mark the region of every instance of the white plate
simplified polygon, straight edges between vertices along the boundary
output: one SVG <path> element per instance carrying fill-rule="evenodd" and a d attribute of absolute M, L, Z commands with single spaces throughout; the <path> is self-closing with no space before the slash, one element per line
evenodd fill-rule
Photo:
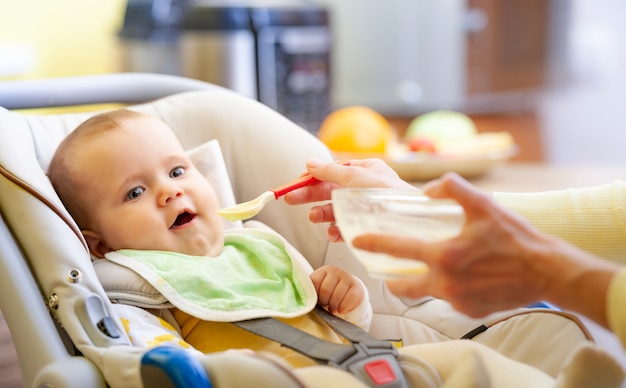
<path fill-rule="evenodd" d="M 517 147 L 513 146 L 509 151 L 476 156 L 456 157 L 437 156 L 432 154 L 411 152 L 393 154 L 395 155 L 377 154 L 373 154 L 363 155 L 344 153 L 337 154 L 338 159 L 359 159 L 369 157 L 377 157 L 382 159 L 396 171 L 401 178 L 407 181 L 425 181 L 437 178 L 447 172 L 455 172 L 466 178 L 471 178 L 479 176 L 487 172 L 492 168 L 508 160 L 517 153 Z"/>

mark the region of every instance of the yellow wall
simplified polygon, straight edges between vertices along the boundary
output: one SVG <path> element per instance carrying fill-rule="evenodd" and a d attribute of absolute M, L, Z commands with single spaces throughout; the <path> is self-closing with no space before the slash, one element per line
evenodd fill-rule
<path fill-rule="evenodd" d="M 121 25 L 126 4 L 124 0 L 0 0 L 0 45 L 18 46 L 32 51 L 36 60 L 32 68 L 11 76 L 10 78 L 34 78 L 71 76 L 119 71 L 119 57 L 116 34 Z M 0 54 L 0 61 L 11 61 L 9 56 Z"/>

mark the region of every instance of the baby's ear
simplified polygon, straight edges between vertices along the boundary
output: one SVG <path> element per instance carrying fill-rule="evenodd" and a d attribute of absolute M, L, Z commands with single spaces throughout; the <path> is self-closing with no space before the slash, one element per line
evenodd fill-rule
<path fill-rule="evenodd" d="M 89 230 L 81 230 L 82 233 L 86 241 L 89 248 L 90 253 L 94 256 L 100 258 L 104 258 L 104 254 L 113 250 L 102 240 L 101 235 L 93 231 Z"/>

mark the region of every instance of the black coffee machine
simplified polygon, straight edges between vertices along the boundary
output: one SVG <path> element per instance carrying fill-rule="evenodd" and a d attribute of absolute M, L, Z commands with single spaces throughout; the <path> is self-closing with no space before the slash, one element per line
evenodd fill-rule
<path fill-rule="evenodd" d="M 121 36 L 123 45 L 124 71 L 156 72 L 184 76 L 217 84 L 253 98 L 278 111 L 313 133 L 317 132 L 320 124 L 330 111 L 330 68 L 331 38 L 328 9 L 312 2 L 304 1 L 243 2 L 239 1 L 128 0 Z"/>

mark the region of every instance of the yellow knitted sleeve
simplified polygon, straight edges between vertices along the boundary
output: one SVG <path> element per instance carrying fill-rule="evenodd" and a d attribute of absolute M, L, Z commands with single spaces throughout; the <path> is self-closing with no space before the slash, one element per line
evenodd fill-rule
<path fill-rule="evenodd" d="M 607 316 L 609 327 L 618 337 L 621 341 L 622 345 L 626 350 L 626 309 L 623 308 L 626 304 L 626 269 L 622 269 L 611 281 L 607 297 Z"/>
<path fill-rule="evenodd" d="M 524 217 L 535 227 L 542 232 L 559 237 L 585 250 L 602 257 L 621 263 L 626 264 L 626 182 L 620 181 L 614 181 L 613 183 L 585 188 L 531 193 L 508 193 L 496 192 L 492 195 L 500 204 Z"/>

